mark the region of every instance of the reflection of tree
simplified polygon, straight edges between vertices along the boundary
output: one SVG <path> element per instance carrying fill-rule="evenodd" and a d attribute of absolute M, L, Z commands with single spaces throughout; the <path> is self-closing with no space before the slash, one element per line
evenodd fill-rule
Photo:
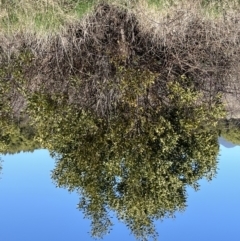
<path fill-rule="evenodd" d="M 2 160 L 0 156 L 0 178 L 1 180 L 1 176 L 2 166 Z"/>
<path fill-rule="evenodd" d="M 238 119 L 231 119 L 227 120 L 222 120 L 220 123 L 221 135 L 228 141 L 232 142 L 233 144 L 240 145 L 240 120 Z"/>
<path fill-rule="evenodd" d="M 29 126 L 28 122 L 26 125 L 20 122 L 18 123 L 13 121 L 9 118 L 5 119 L 7 120 L 1 119 L 0 124 L 2 128 L 1 127 L 0 134 L 0 153 L 3 154 L 13 154 L 18 153 L 22 151 L 33 151 L 40 148 L 40 146 L 38 142 L 34 140 L 35 135 L 35 131 L 33 127 Z"/>
<path fill-rule="evenodd" d="M 153 233 L 153 220 L 173 215 L 176 210 L 183 210 L 186 204 L 186 185 L 191 185 L 197 187 L 197 180 L 206 175 L 209 179 L 214 174 L 216 166 L 216 156 L 218 152 L 218 148 L 216 135 L 206 132 L 199 135 L 195 134 L 188 138 L 186 136 L 175 141 L 177 134 L 172 136 L 173 140 L 171 141 L 167 133 L 153 136 L 147 131 L 141 136 L 130 137 L 123 134 L 127 130 L 126 126 L 120 124 L 119 126 L 113 126 L 119 131 L 112 131 L 108 134 L 98 133 L 94 136 L 90 135 L 88 140 L 81 144 L 77 143 L 63 153 L 61 158 L 57 161 L 57 165 L 53 173 L 53 178 L 59 186 L 65 187 L 71 190 L 77 189 L 81 195 L 79 207 L 93 222 L 93 235 L 102 235 L 102 228 L 107 228 L 110 223 L 107 217 L 107 213 L 109 209 L 114 210 L 119 218 L 122 219 L 135 235 L 140 238 Z"/>
<path fill-rule="evenodd" d="M 20 93 L 21 88 L 23 92 L 27 92 L 27 88 L 23 84 L 25 80 L 23 75 L 24 69 L 30 64 L 32 54 L 28 51 L 24 51 L 15 56 L 14 53 L 9 60 L 6 54 L 1 52 L 0 65 L 0 133 L 0 154 L 12 154 L 17 153 L 21 151 L 33 151 L 36 149 L 40 148 L 39 143 L 34 140 L 36 132 L 35 128 L 29 125 L 29 118 L 25 110 L 25 102 L 23 93 Z M 30 94 L 26 94 L 25 98 Z"/>
<path fill-rule="evenodd" d="M 86 22 L 73 28 L 66 29 L 64 36 L 55 37 L 49 40 L 47 48 L 38 47 L 39 41 L 29 42 L 18 38 L 17 51 L 9 56 L 9 47 L 5 55 L 1 51 L 0 72 L 0 98 L 2 102 L 0 106 L 0 153 L 15 153 L 22 149 L 31 150 L 39 146 L 50 149 L 57 160 L 56 167 L 52 176 L 58 186 L 66 187 L 70 190 L 78 190 L 81 195 L 79 207 L 92 221 L 92 235 L 102 236 L 111 224 L 108 215 L 108 210 L 114 210 L 119 218 L 123 220 L 134 234 L 139 238 L 155 235 L 153 220 L 173 215 L 176 210 L 183 210 L 186 204 L 185 187 L 189 185 L 198 188 L 197 181 L 204 176 L 210 179 L 215 173 L 218 148 L 215 128 L 218 118 L 222 117 L 216 94 L 223 89 L 229 78 L 233 79 L 232 74 L 239 57 L 237 43 L 233 35 L 222 42 L 222 29 L 219 24 L 211 23 L 194 17 L 181 28 L 181 21 L 177 22 L 169 37 L 169 29 L 163 30 L 160 36 L 154 36 L 145 32 L 132 12 L 114 5 L 100 4 Z M 21 117 L 22 111 L 32 122 L 33 129 L 27 122 L 24 128 L 14 122 Z M 182 76 L 177 82 L 171 80 L 185 73 L 191 81 Z M 231 20 L 224 30 L 232 29 Z M 205 101 L 200 95 L 196 90 L 202 91 Z M 211 32 L 211 38 L 205 39 Z M 172 15 L 170 22 L 176 18 Z M 207 100 L 212 103 L 209 107 Z"/>
<path fill-rule="evenodd" d="M 120 99 L 112 105 L 116 107 L 105 117 L 100 117 L 86 110 L 69 105 L 64 97 L 36 94 L 30 99 L 29 110 L 33 122 L 39 133 L 38 139 L 42 145 L 52 151 L 52 155 L 56 157 L 56 167 L 51 175 L 57 186 L 64 187 L 71 191 L 77 190 L 80 195 L 79 209 L 83 211 L 86 216 L 92 220 L 92 236 L 103 236 L 110 228 L 111 222 L 108 212 L 113 209 L 119 219 L 123 220 L 136 237 L 143 240 L 150 236 L 156 237 L 154 226 L 154 220 L 166 217 L 173 216 L 175 211 L 184 209 L 186 205 L 186 186 L 189 185 L 197 189 L 198 185 L 197 181 L 203 177 L 211 179 L 215 173 L 217 161 L 218 145 L 217 140 L 218 134 L 214 127 L 221 114 L 221 107 L 218 103 L 209 110 L 209 106 L 201 100 L 200 96 L 184 79 L 167 83 L 164 97 L 157 91 L 152 91 L 149 98 L 149 85 L 142 86 L 149 78 L 145 78 L 138 82 L 131 82 L 131 89 L 125 83 L 125 77 L 130 73 L 125 73 L 119 87 L 123 93 Z"/>

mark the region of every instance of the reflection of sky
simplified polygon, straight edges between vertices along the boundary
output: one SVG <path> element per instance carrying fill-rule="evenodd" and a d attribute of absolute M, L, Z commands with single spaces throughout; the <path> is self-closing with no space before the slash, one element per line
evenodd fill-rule
<path fill-rule="evenodd" d="M 236 241 L 240 241 L 240 157 L 240 146 L 229 149 L 222 146 L 219 159 L 219 168 L 217 178 L 210 182 L 202 180 L 200 183 L 201 184 L 201 188 L 199 192 L 195 192 L 189 188 L 188 207 L 184 213 L 177 215 L 177 218 L 173 220 L 166 220 L 157 226 L 159 227 L 160 240 L 183 240 L 206 241 L 218 240 L 222 241 L 227 240 Z"/>
<path fill-rule="evenodd" d="M 52 183 L 50 177 L 50 171 L 54 166 L 54 162 L 49 156 L 48 151 L 37 151 L 33 153 L 21 154 L 10 156 L 4 156 L 3 171 L 0 182 L 0 239 L 4 241 L 50 241 L 54 240 L 63 241 L 92 240 L 87 233 L 90 229 L 88 220 L 82 219 L 82 214 L 76 210 L 76 206 L 78 199 L 77 194 L 69 194 L 65 189 L 56 189 Z M 169 219 L 162 222 L 157 222 L 157 226 L 159 231 L 159 240 L 168 241 L 182 240 L 187 241 L 200 241 L 220 240 L 240 241 L 240 159 L 239 161 L 240 147 L 236 147 L 229 149 L 221 146 L 221 155 L 219 161 L 219 169 L 217 178 L 211 182 L 201 181 L 201 190 L 198 192 L 189 189 L 188 207 L 185 213 L 176 214 L 177 218 L 173 220 Z M 104 240 L 134 240 L 123 224 L 115 225 L 110 235 L 105 237 Z"/>

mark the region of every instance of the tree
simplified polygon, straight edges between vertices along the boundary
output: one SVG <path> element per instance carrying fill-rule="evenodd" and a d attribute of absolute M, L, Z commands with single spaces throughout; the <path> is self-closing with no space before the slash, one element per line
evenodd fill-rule
<path fill-rule="evenodd" d="M 24 121 L 19 120 L 19 122 L 16 122 L 12 120 L 8 117 L 9 118 L 2 118 L 0 122 L 1 126 L 0 135 L 0 153 L 3 154 L 13 154 L 18 153 L 22 151 L 26 151 L 31 152 L 37 149 L 38 149 L 42 148 L 37 140 L 35 140 L 36 130 L 31 126 L 30 126 L 28 122 L 24 123 Z"/>
<path fill-rule="evenodd" d="M 0 65 L 0 97 L 1 101 L 0 106 L 0 154 L 12 154 L 17 153 L 21 151 L 33 151 L 40 148 L 39 143 L 35 141 L 35 137 L 36 131 L 34 127 L 30 125 L 29 121 L 29 117 L 26 112 L 24 107 L 25 105 L 24 96 L 27 97 L 28 95 L 28 90 L 26 86 L 26 79 L 24 76 L 25 69 L 30 65 L 32 56 L 31 52 L 27 50 L 23 50 L 18 54 L 11 54 L 10 57 L 5 53 L 1 52 Z"/>
<path fill-rule="evenodd" d="M 218 138 L 217 123 L 219 118 L 224 114 L 222 106 L 217 98 L 212 106 L 204 102 L 201 96 L 184 76 L 176 80 L 166 83 L 164 95 L 159 95 L 159 90 L 152 91 L 149 97 L 149 89 L 159 86 L 153 73 L 144 70 L 140 73 L 133 69 L 127 70 L 122 69 L 119 73 L 120 80 L 117 88 L 121 89 L 122 96 L 113 104 L 115 108 L 110 108 L 110 112 L 104 116 L 99 116 L 92 111 L 69 104 L 65 97 L 58 95 L 51 95 L 36 93 L 29 100 L 28 111 L 38 132 L 38 139 L 42 146 L 49 149 L 56 160 L 56 166 L 52 173 L 52 177 L 57 186 L 66 188 L 70 191 L 78 190 L 80 196 L 79 207 L 92 222 L 92 236 L 101 237 L 108 232 L 112 223 L 108 214 L 110 210 L 114 211 L 119 219 L 123 220 L 135 236 L 141 240 L 145 240 L 149 237 L 157 238 L 157 234 L 154 227 L 154 220 L 174 216 L 175 211 L 183 211 L 186 206 L 186 187 L 189 185 L 198 190 L 198 180 L 204 177 L 210 180 L 216 173 L 218 149 Z"/>
<path fill-rule="evenodd" d="M 219 126 L 221 133 L 222 136 L 228 141 L 232 142 L 233 144 L 240 145 L 240 124 L 239 119 L 232 119 L 228 120 L 223 120 L 221 121 Z"/>

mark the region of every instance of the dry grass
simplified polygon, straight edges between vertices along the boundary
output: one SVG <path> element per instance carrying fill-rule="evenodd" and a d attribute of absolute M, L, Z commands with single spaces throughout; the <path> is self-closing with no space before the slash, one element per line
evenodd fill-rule
<path fill-rule="evenodd" d="M 19 33 L 26 35 L 34 35 L 38 37 L 45 37 L 45 35 L 51 35 L 60 32 L 64 28 L 66 24 L 78 22 L 81 17 L 91 10 L 91 8 L 95 1 L 93 0 L 88 1 L 84 0 L 67 0 L 40 0 L 36 1 L 30 0 L 14 1 L 6 0 L 4 1 L 2 0 L 0 11 L 0 33 L 10 35 L 14 34 Z"/>
<path fill-rule="evenodd" d="M 228 114 L 228 118 L 240 118 L 240 83 L 239 74 L 240 70 L 239 61 L 240 14 L 240 8 L 239 1 L 180 1 L 163 1 L 168 3 L 159 7 L 155 5 L 155 8 L 149 8 L 147 1 L 143 0 L 135 11 L 137 17 L 142 30 L 152 36 L 154 44 L 165 45 L 170 50 L 171 60 L 168 65 L 169 73 L 173 72 L 176 66 L 183 70 L 184 68 L 186 74 L 190 73 L 190 75 L 198 83 L 205 83 L 205 91 L 216 88 L 224 92 L 223 98 Z"/>
<path fill-rule="evenodd" d="M 225 88 L 234 82 L 234 86 L 239 85 L 240 42 L 240 15 L 236 8 L 228 7 L 225 12 L 219 11 L 217 15 L 210 14 L 203 9 L 199 1 L 176 1 L 168 6 L 166 2 L 160 6 L 149 4 L 147 0 L 129 1 L 115 1 L 109 4 L 99 4 L 80 19 L 73 16 L 66 18 L 62 27 L 55 32 L 39 32 L 35 29 L 28 32 L 23 28 L 14 32 L 0 32 L 0 45 L 1 53 L 0 66 L 7 61 L 14 66 L 14 62 L 19 61 L 17 55 L 22 51 L 29 51 L 33 55 L 30 66 L 20 66 L 23 76 L 25 88 L 29 93 L 40 91 L 51 94 L 62 93 L 68 98 L 69 102 L 91 110 L 102 115 L 110 113 L 121 96 L 118 86 L 119 78 L 116 71 L 119 66 L 128 69 L 149 71 L 156 76 L 154 84 L 150 90 L 150 95 L 147 100 L 156 105 L 164 101 L 164 94 L 166 83 L 183 75 L 187 76 L 198 90 L 203 92 L 205 100 L 213 104 L 217 94 L 222 93 L 227 100 L 236 101 L 235 107 L 240 105 L 235 97 L 236 93 L 233 88 Z M 16 93 L 14 102 L 23 101 L 23 97 Z M 53 0 L 51 1 L 51 9 L 57 9 Z M 229 104 L 227 108 L 228 113 L 234 112 Z M 58 9 L 59 16 L 67 14 Z M 12 82 L 18 82 L 11 77 Z M 41 1 L 44 7 L 45 1 Z M 18 105 L 18 110 L 22 108 Z"/>

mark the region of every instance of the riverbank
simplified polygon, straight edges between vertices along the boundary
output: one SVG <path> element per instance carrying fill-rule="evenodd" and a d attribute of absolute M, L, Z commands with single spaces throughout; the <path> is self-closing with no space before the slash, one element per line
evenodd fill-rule
<path fill-rule="evenodd" d="M 72 1 L 67 3 L 60 1 L 68 6 L 61 14 L 70 14 L 77 9 L 86 9 L 85 15 L 73 15 L 71 22 L 67 16 L 64 21 L 60 21 L 63 25 L 56 30 L 53 26 L 48 25 L 43 32 L 28 23 L 29 28 L 24 27 L 24 20 L 14 15 L 6 2 L 1 5 L 10 11 L 4 15 L 2 9 L 0 25 L 7 24 L 0 34 L 0 65 L 2 82 L 8 82 L 14 89 L 7 96 L 11 101 L 17 116 L 26 105 L 24 96 L 43 89 L 49 93 L 63 93 L 68 96 L 70 102 L 79 103 L 83 95 L 85 102 L 92 102 L 92 94 L 82 93 L 80 98 L 78 91 L 70 86 L 84 78 L 83 87 L 91 92 L 98 93 L 95 97 L 95 108 L 105 108 L 99 104 L 109 98 L 107 93 L 116 92 L 115 90 L 106 89 L 103 84 L 116 77 L 116 66 L 128 69 L 139 69 L 143 71 L 149 71 L 162 83 L 171 81 L 182 76 L 191 80 L 195 87 L 203 93 L 206 100 L 212 102 L 216 95 L 221 93 L 229 105 L 227 109 L 228 113 L 232 113 L 232 98 L 237 92 L 240 51 L 239 45 L 240 33 L 239 25 L 240 15 L 234 7 L 213 5 L 203 8 L 203 2 L 180 1 L 175 4 L 171 4 L 166 1 L 161 6 L 153 1 L 132 1 L 116 1 L 110 4 L 106 3 L 87 5 L 81 1 Z M 50 10 L 61 12 L 57 1 L 52 1 L 49 6 L 45 1 L 40 1 L 42 5 L 38 5 L 36 12 L 40 6 L 48 15 Z M 119 94 L 114 95 L 112 100 L 118 98 Z M 239 105 L 234 99 L 234 108 Z M 22 1 L 21 4 L 26 3 L 31 3 L 31 1 Z M 27 9 L 24 14 L 28 14 Z"/>

